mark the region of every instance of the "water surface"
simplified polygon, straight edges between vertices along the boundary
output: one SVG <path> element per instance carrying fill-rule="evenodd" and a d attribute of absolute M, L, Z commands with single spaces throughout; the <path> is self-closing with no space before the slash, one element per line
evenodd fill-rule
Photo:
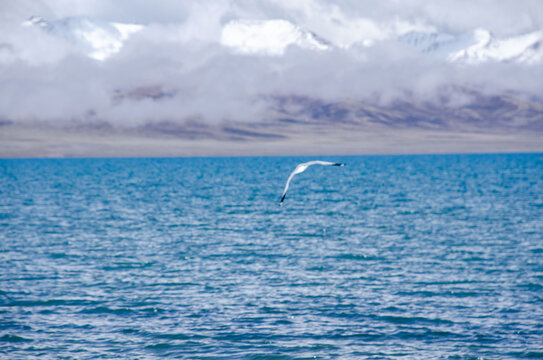
<path fill-rule="evenodd" d="M 523 155 L 471 155 L 336 157 L 323 159 L 348 163 L 344 168 L 314 166 L 294 178 L 283 207 L 278 206 L 284 183 L 296 164 L 314 157 L 141 159 L 0 160 L 0 357 L 8 359 L 182 358 L 187 359 L 389 359 L 466 359 L 483 358 L 516 359 L 543 358 L 543 154 Z"/>

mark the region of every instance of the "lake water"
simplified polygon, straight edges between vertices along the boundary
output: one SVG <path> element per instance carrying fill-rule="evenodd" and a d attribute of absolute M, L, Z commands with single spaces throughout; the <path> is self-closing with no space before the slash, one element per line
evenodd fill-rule
<path fill-rule="evenodd" d="M 0 359 L 147 359 L 170 358 L 195 359 L 473 359 L 477 358 L 508 359 L 543 358 L 543 154 L 507 155 L 363 156 L 316 157 L 346 163 L 345 167 L 314 166 L 294 178 L 283 207 L 278 204 L 287 177 L 298 163 L 315 157 L 128 159 L 0 160 Z"/>

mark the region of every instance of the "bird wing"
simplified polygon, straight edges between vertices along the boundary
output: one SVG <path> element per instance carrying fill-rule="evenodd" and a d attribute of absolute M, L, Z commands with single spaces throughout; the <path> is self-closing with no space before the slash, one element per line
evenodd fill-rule
<path fill-rule="evenodd" d="M 342 166 L 345 164 L 337 163 L 330 162 L 318 160 L 313 160 L 315 161 L 309 161 L 311 162 L 304 163 L 304 165 L 309 166 L 317 164 L 320 165 L 340 166 Z"/>
<path fill-rule="evenodd" d="M 288 192 L 289 185 L 292 179 L 297 173 L 298 166 L 290 175 L 287 181 L 281 198 L 280 203 L 281 205 L 284 200 L 286 196 L 287 190 Z"/>
<path fill-rule="evenodd" d="M 290 175 L 287 181 L 280 201 L 280 205 L 282 205 L 289 187 L 289 185 L 292 179 L 295 175 L 304 171 L 310 166 L 315 164 L 322 165 L 340 166 L 344 166 L 344 164 L 342 163 L 336 163 L 324 161 L 316 160 L 308 162 L 299 164 L 295 169 Z"/>

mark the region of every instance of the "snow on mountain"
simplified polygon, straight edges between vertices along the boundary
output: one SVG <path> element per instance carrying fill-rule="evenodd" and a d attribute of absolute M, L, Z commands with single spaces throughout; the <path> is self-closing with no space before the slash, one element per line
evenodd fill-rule
<path fill-rule="evenodd" d="M 369 48 L 385 40 L 391 40 L 410 45 L 423 53 L 432 55 L 447 62 L 456 62 L 474 65 L 490 61 L 503 62 L 515 62 L 533 64 L 543 60 L 543 31 L 537 31 L 507 38 L 496 38 L 487 30 L 478 28 L 466 33 L 454 34 L 436 31 L 433 27 L 420 28 L 414 31 L 404 31 L 406 29 L 383 26 L 379 35 L 373 34 L 372 39 L 362 41 L 364 47 Z M 232 20 L 223 27 L 220 41 L 222 45 L 228 47 L 241 54 L 283 55 L 288 46 L 294 45 L 307 49 L 318 51 L 328 50 L 334 47 L 339 47 L 349 50 L 352 44 L 346 45 L 340 42 L 334 43 L 324 40 L 313 32 L 307 31 L 285 20 L 278 19 L 274 20 Z"/>
<path fill-rule="evenodd" d="M 434 55 L 438 57 L 447 58 L 452 53 L 458 52 L 470 46 L 474 45 L 475 41 L 470 35 L 466 35 L 456 36 L 448 33 L 440 32 L 428 32 L 412 31 L 397 37 L 397 41 L 411 46 L 423 53 Z"/>
<path fill-rule="evenodd" d="M 56 37 L 64 39 L 85 53 L 92 58 L 101 61 L 105 60 L 112 55 L 120 51 L 124 41 L 132 34 L 141 30 L 144 26 L 135 24 L 111 23 L 95 21 L 84 17 L 69 17 L 54 21 L 48 21 L 40 17 L 33 16 L 22 24 L 24 26 L 36 26 L 48 33 Z"/>
<path fill-rule="evenodd" d="M 543 56 L 543 52 L 541 48 L 543 44 L 543 31 L 538 31 L 503 39 L 498 39 L 494 37 L 486 30 L 478 29 L 474 31 L 474 37 L 476 41 L 473 45 L 454 53 L 450 54 L 449 59 L 452 61 L 461 61 L 471 64 L 476 64 L 491 61 L 507 62 L 512 61 L 522 63 L 533 64 L 541 60 Z"/>
<path fill-rule="evenodd" d="M 311 32 L 305 31 L 293 24 L 285 20 L 276 19 L 274 20 L 233 20 L 227 23 L 222 30 L 221 39 L 220 41 L 222 45 L 230 48 L 239 53 L 248 54 L 282 55 L 288 46 L 292 45 L 296 45 L 302 48 L 319 51 L 330 49 L 330 44 Z"/>
<path fill-rule="evenodd" d="M 424 53 L 430 54 L 450 62 L 457 62 L 475 65 L 489 61 L 502 62 L 513 62 L 533 64 L 543 60 L 543 31 L 538 31 L 502 39 L 496 38 L 487 30 L 479 28 L 469 32 L 455 35 L 447 33 L 433 32 L 411 32 L 398 37 L 398 41 L 412 46 Z"/>
<path fill-rule="evenodd" d="M 488 31 L 481 28 L 458 34 L 442 32 L 432 26 L 424 26 L 401 21 L 391 24 L 380 24 L 370 21 L 352 21 L 346 24 L 340 23 L 333 29 L 329 28 L 324 35 L 332 38 L 333 42 L 324 39 L 315 33 L 283 19 L 253 20 L 235 19 L 224 24 L 220 30 L 219 44 L 239 54 L 250 55 L 282 56 L 290 45 L 318 52 L 338 48 L 342 48 L 348 51 L 356 48 L 355 44 L 362 44 L 364 48 L 370 48 L 382 41 L 394 41 L 411 46 L 421 52 L 445 61 L 474 65 L 491 61 L 498 62 L 514 62 L 526 64 L 535 64 L 543 61 L 543 31 L 536 31 L 506 38 L 497 38 Z M 120 51 L 125 40 L 135 33 L 143 29 L 143 25 L 111 22 L 102 22 L 83 17 L 71 17 L 50 21 L 35 16 L 22 23 L 26 26 L 35 26 L 52 35 L 65 40 L 93 59 L 103 61 Z"/>

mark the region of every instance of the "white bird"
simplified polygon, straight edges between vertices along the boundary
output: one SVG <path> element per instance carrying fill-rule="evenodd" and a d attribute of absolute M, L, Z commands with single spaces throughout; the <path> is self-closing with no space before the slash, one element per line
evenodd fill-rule
<path fill-rule="evenodd" d="M 336 163 L 316 160 L 304 163 L 299 164 L 295 169 L 290 175 L 287 181 L 280 201 L 280 205 L 282 205 L 289 187 L 289 185 L 293 177 L 297 174 L 304 172 L 309 166 L 317 164 L 320 165 L 339 166 L 343 166 L 346 164 L 340 163 Z"/>

